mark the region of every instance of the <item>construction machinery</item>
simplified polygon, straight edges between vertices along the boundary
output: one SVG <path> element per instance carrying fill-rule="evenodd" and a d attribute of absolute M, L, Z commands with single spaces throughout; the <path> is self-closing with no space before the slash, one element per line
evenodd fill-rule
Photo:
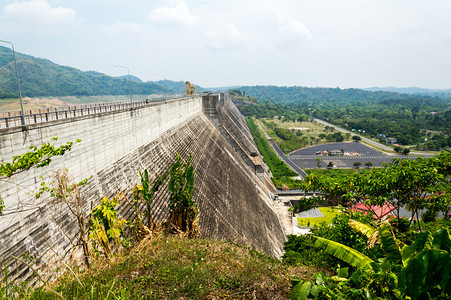
<path fill-rule="evenodd" d="M 196 87 L 193 85 L 188 81 L 186 81 L 185 84 L 185 95 L 190 96 L 194 96 L 196 92 Z"/>

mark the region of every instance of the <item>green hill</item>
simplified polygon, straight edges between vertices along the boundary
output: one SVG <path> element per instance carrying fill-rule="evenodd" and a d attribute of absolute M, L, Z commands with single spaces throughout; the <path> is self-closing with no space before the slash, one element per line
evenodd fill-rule
<path fill-rule="evenodd" d="M 117 78 L 106 75 L 102 73 L 92 71 L 84 72 L 74 68 L 59 65 L 52 62 L 50 60 L 38 58 L 16 52 L 17 65 L 23 96 L 33 97 L 42 96 L 85 96 L 108 95 L 122 95 L 129 94 L 128 77 Z M 17 89 L 12 51 L 5 47 L 0 47 L 0 98 L 17 97 Z M 131 81 L 132 90 L 134 94 L 164 94 L 164 89 L 162 86 L 152 82 L 139 82 L 135 79 Z"/>
<path fill-rule="evenodd" d="M 336 102 L 353 102 L 357 103 L 366 102 L 392 101 L 397 102 L 402 101 L 406 103 L 420 101 L 435 100 L 443 102 L 448 101 L 445 99 L 438 99 L 429 95 L 411 95 L 404 93 L 385 91 L 371 91 L 360 89 L 351 88 L 347 89 L 333 88 L 324 88 L 316 87 L 314 88 L 298 86 L 242 86 L 237 89 L 247 96 L 258 98 L 260 102 L 294 103 L 305 102 L 307 101 L 319 103 Z"/>

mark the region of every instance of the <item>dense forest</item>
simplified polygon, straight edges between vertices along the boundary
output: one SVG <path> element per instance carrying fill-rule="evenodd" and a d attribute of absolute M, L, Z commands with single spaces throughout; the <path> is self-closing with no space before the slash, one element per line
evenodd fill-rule
<path fill-rule="evenodd" d="M 231 90 L 231 94 L 237 99 L 237 104 L 244 115 L 260 118 L 273 118 L 277 116 L 282 116 L 287 120 L 305 120 L 307 116 L 321 119 L 367 136 L 371 138 L 377 138 L 384 142 L 386 137 L 395 137 L 400 145 L 413 145 L 420 150 L 439 150 L 451 146 L 451 98 L 445 97 L 435 97 L 419 95 L 411 95 L 388 92 L 373 92 L 354 89 L 337 89 L 293 87 L 276 87 L 272 86 L 260 87 L 256 86 Z M 242 100 L 247 98 L 258 99 L 252 103 L 247 103 Z"/>
<path fill-rule="evenodd" d="M 84 96 L 107 95 L 123 95 L 129 93 L 129 87 L 128 76 L 122 76 L 117 78 L 106 75 L 102 73 L 92 71 L 84 72 L 77 69 L 56 64 L 48 60 L 22 54 L 16 52 L 17 64 L 21 87 L 23 96 L 33 97 L 40 96 Z M 17 86 L 12 51 L 5 47 L 0 47 L 0 99 L 18 97 Z M 134 94 L 147 94 L 184 93 L 184 82 L 167 80 L 155 82 L 143 82 L 135 76 L 131 76 L 131 89 Z"/>

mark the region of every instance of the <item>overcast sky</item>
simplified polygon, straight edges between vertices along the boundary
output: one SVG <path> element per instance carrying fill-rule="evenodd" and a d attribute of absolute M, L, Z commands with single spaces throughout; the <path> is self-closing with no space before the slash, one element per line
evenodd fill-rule
<path fill-rule="evenodd" d="M 361 87 L 383 86 L 439 88 L 451 88 L 451 0 L 422 1 L 416 0 L 230 0 L 223 1 L 184 0 L 0 0 L 0 39 L 11 41 L 18 52 L 49 59 L 54 62 L 87 71 L 92 70 L 115 76 L 127 74 L 126 69 L 112 67 L 116 64 L 129 67 L 132 74 L 146 81 L 164 79 L 187 80 L 205 87 L 240 85 L 294 85 L 314 87 Z"/>

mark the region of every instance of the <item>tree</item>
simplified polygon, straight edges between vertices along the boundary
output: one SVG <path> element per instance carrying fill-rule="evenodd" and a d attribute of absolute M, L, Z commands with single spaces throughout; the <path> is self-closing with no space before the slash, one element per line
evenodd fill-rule
<path fill-rule="evenodd" d="M 361 166 L 361 162 L 357 161 L 353 163 L 353 166 L 357 168 L 359 168 Z"/>
<path fill-rule="evenodd" d="M 171 193 L 169 200 L 169 216 L 166 223 L 170 232 L 171 231 L 182 232 L 188 235 L 188 237 L 196 237 L 200 235 L 200 230 L 197 224 L 199 218 L 198 215 L 199 211 L 196 202 L 192 199 L 194 182 L 194 169 L 191 165 L 191 153 L 185 161 L 182 161 L 179 154 L 177 152 L 177 160 L 172 166 L 170 172 L 170 178 L 168 184 L 168 188 Z"/>
<path fill-rule="evenodd" d="M 321 158 L 316 158 L 317 166 L 319 169 L 321 166 L 321 162 L 322 162 Z"/>
<path fill-rule="evenodd" d="M 404 148 L 402 152 L 403 152 L 404 155 L 408 155 L 410 153 L 410 149 L 408 148 Z"/>
<path fill-rule="evenodd" d="M 334 163 L 331 161 L 330 160 L 327 166 L 329 168 L 333 168 L 334 167 Z"/>
<path fill-rule="evenodd" d="M 373 163 L 369 161 L 365 163 L 365 166 L 369 168 L 373 166 Z"/>
<path fill-rule="evenodd" d="M 162 175 L 157 177 L 153 183 L 151 188 L 148 172 L 146 169 L 142 174 L 141 170 L 139 173 L 141 178 L 141 184 L 134 187 L 133 193 L 135 201 L 134 205 L 138 220 L 139 225 L 147 224 L 148 227 L 151 227 L 153 223 L 151 213 L 151 205 L 155 194 L 159 189 L 166 181 L 170 170 L 169 167 Z M 141 203 L 144 202 L 146 207 L 144 214 L 140 212 L 139 207 L 139 203 Z M 145 228 L 141 226 L 143 230 Z"/>
<path fill-rule="evenodd" d="M 396 158 L 389 164 L 385 164 L 383 169 L 360 175 L 359 179 L 354 182 L 354 191 L 363 199 L 370 204 L 382 206 L 388 201 L 396 208 L 396 213 L 399 221 L 400 209 L 404 205 L 411 213 L 411 224 L 415 219 L 420 220 L 419 210 L 427 207 L 427 197 L 432 194 L 441 192 L 443 189 L 442 184 L 446 184 L 447 178 L 451 173 L 451 151 L 445 151 L 433 157 L 427 158 L 420 157 L 414 160 Z M 417 226 L 421 227 L 419 221 Z"/>
<path fill-rule="evenodd" d="M 74 183 L 72 178 L 66 170 L 58 170 L 51 176 L 52 180 L 49 186 L 42 182 L 40 191 L 36 194 L 36 198 L 40 198 L 44 193 L 48 193 L 51 198 L 50 203 L 54 205 L 57 209 L 62 204 L 66 206 L 71 214 L 76 218 L 78 225 L 78 230 L 80 242 L 81 243 L 84 255 L 84 261 L 87 267 L 90 268 L 90 264 L 89 260 L 90 254 L 88 242 L 87 222 L 87 218 L 83 208 L 85 203 L 80 191 L 80 187 L 87 183 L 87 178 L 77 183 Z"/>
<path fill-rule="evenodd" d="M 363 139 L 359 136 L 357 135 L 353 135 L 355 136 L 352 136 L 352 139 L 356 142 L 358 142 L 362 140 Z"/>

